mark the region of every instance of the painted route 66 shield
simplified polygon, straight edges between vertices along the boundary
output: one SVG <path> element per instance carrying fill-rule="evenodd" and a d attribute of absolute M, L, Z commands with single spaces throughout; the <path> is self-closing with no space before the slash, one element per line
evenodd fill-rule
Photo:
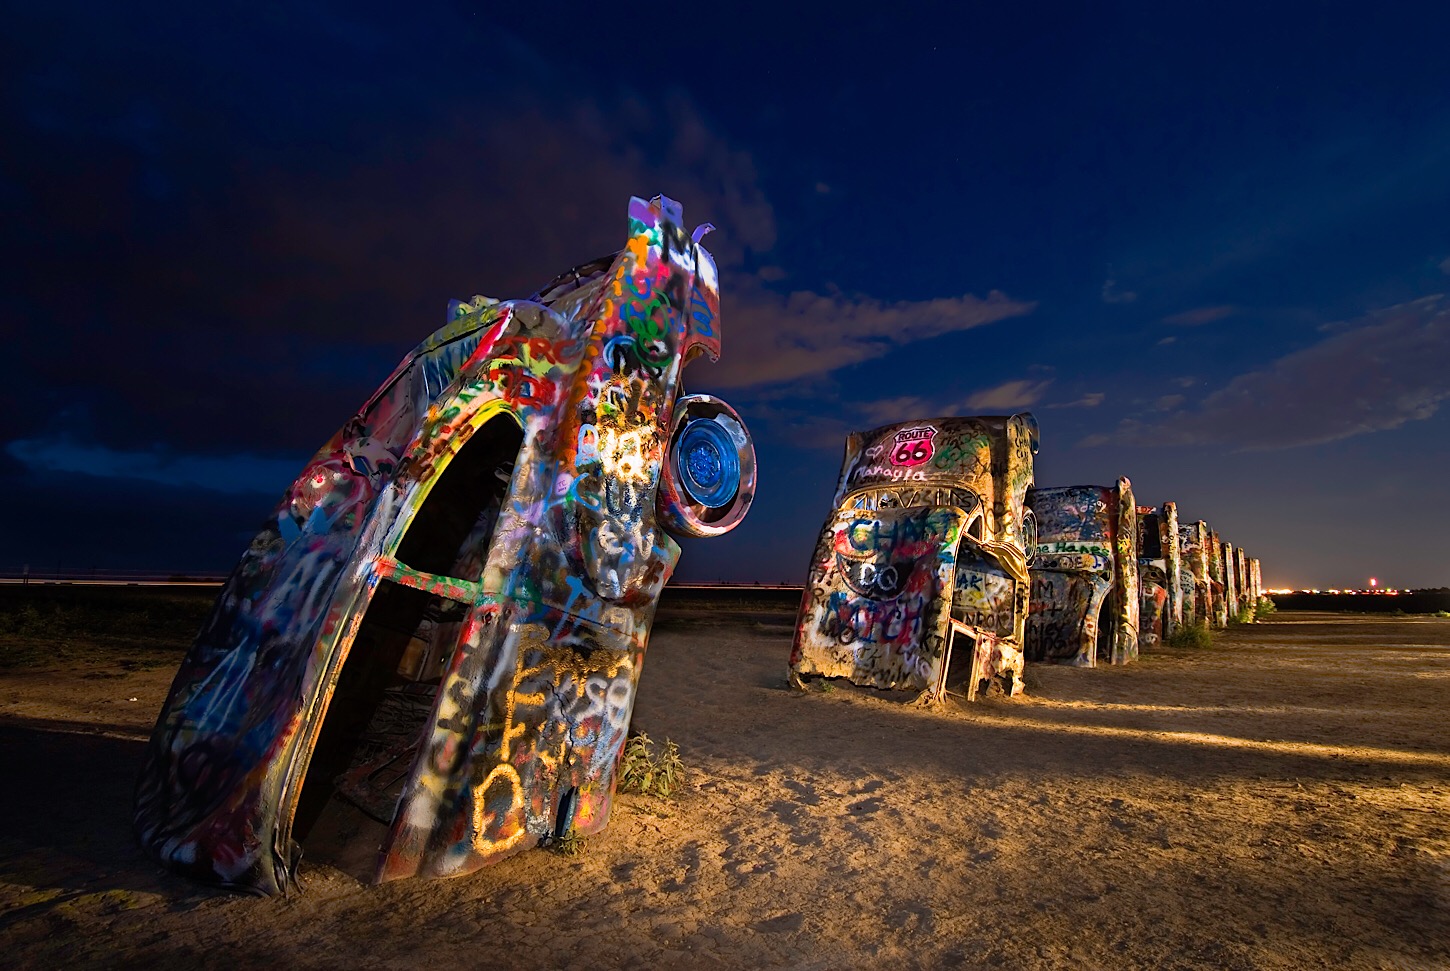
<path fill-rule="evenodd" d="M 896 434 L 891 454 L 891 463 L 896 466 L 910 467 L 920 465 L 930 460 L 934 452 L 933 441 L 937 430 L 933 427 L 927 426 L 901 430 Z"/>

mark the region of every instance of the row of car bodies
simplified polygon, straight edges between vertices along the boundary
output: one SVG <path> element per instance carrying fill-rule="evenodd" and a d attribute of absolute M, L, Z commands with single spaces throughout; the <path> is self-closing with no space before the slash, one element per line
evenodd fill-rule
<path fill-rule="evenodd" d="M 1178 529 L 1179 553 L 1183 567 L 1179 578 L 1178 597 L 1181 607 L 1183 625 L 1221 628 L 1232 622 L 1253 622 L 1257 606 L 1264 596 L 1260 560 L 1225 542 L 1203 520 L 1180 525 Z"/>
<path fill-rule="evenodd" d="M 1100 663 L 1125 663 L 1163 643 L 1184 626 L 1222 627 L 1231 622 L 1251 622 L 1262 593 L 1260 562 L 1223 541 L 1202 521 L 1180 525 L 1176 502 L 1157 506 L 1135 505 L 1129 481 L 1121 477 L 1114 486 L 1084 486 L 1032 490 L 1027 497 L 1038 522 L 1039 543 L 1031 556 L 1032 586 L 1026 648 L 1027 660 L 1090 666 Z"/>
<path fill-rule="evenodd" d="M 1039 432 L 1034 417 L 1025 413 L 1011 416 L 953 417 L 895 423 L 849 436 L 833 502 L 812 554 L 790 658 L 790 681 L 799 688 L 812 676 L 843 677 L 867 687 L 915 689 L 923 703 L 938 701 L 957 686 L 968 700 L 996 681 L 1009 696 L 1020 690 L 1023 663 L 1030 661 L 1085 666 L 1128 663 L 1187 624 L 1225 625 L 1231 619 L 1249 619 L 1260 595 L 1259 565 L 1198 522 L 1180 526 L 1176 503 L 1139 507 L 1126 476 L 1109 486 L 1032 487 Z"/>

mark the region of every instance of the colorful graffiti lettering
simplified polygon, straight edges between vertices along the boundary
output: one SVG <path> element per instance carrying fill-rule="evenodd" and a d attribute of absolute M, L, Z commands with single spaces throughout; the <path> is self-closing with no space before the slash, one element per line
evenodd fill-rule
<path fill-rule="evenodd" d="M 1037 426 L 1029 414 L 1003 418 L 943 418 L 928 423 L 907 422 L 849 436 L 833 512 L 817 540 L 790 659 L 791 681 L 799 687 L 803 676 L 847 677 L 857 684 L 914 689 L 923 703 L 941 700 L 953 668 L 953 651 L 968 659 L 969 697 L 975 696 L 978 678 L 999 681 L 1010 694 L 1021 690 L 1022 642 L 1028 587 L 1020 499 L 1030 481 Z"/>
<path fill-rule="evenodd" d="M 306 829 L 329 807 L 351 805 L 388 827 L 377 878 L 463 873 L 546 839 L 605 826 L 656 600 L 680 552 L 670 535 L 714 536 L 738 524 L 754 498 L 754 450 L 740 417 L 716 398 L 679 394 L 681 368 L 697 353 L 719 356 L 717 276 L 710 256 L 683 227 L 679 205 L 662 198 L 629 202 L 630 239 L 620 254 L 570 270 L 528 300 L 475 299 L 450 305 L 447 325 L 421 344 L 303 471 L 225 585 L 213 613 L 182 664 L 149 745 L 138 791 L 135 822 L 144 847 L 166 865 L 206 881 L 272 894 L 291 887 Z M 706 489 L 680 476 L 678 452 L 689 430 L 696 467 L 721 469 Z M 714 466 L 699 456 L 713 442 Z"/>
<path fill-rule="evenodd" d="M 1169 502 L 1159 507 L 1137 506 L 1138 538 L 1138 564 L 1140 595 L 1139 647 L 1150 648 L 1171 637 L 1184 621 L 1184 610 L 1181 586 L 1181 554 L 1176 504 Z"/>
<path fill-rule="evenodd" d="M 1037 543 L 1031 562 L 1031 607 L 1024 646 L 1028 660 L 1087 666 L 1103 663 L 1125 663 L 1137 657 L 1139 617 L 1137 512 L 1128 479 L 1120 478 L 1114 487 L 1082 486 L 1032 489 L 1026 499 L 1036 519 Z"/>

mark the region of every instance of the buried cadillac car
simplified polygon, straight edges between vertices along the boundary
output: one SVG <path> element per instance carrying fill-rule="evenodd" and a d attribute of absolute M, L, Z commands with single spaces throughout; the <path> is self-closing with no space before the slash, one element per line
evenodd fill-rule
<path fill-rule="evenodd" d="M 1009 416 L 955 417 L 903 422 L 849 435 L 832 511 L 817 540 L 798 618 L 790 661 L 790 683 L 803 688 L 806 676 L 846 677 L 859 685 L 916 690 L 921 703 L 941 701 L 949 686 L 960 685 L 969 700 L 995 681 L 1010 695 L 1022 688 L 1024 626 L 1030 580 L 1025 557 L 1036 541 L 1031 512 L 1023 506 L 1038 446 L 1038 425 L 1030 413 Z"/>
<path fill-rule="evenodd" d="M 1138 532 L 1136 507 L 1129 479 L 1121 476 L 1113 486 L 1091 485 L 1032 489 L 1026 500 L 1038 523 L 1037 545 L 1031 556 L 1031 608 L 1026 631 L 1027 660 L 1091 667 L 1099 663 L 1124 664 L 1136 659 L 1139 653 Z"/>
<path fill-rule="evenodd" d="M 295 880 L 301 845 L 313 830 L 354 835 L 341 847 L 367 859 L 372 879 L 460 874 L 541 842 L 594 832 L 606 825 L 656 600 L 681 551 L 665 530 L 696 538 L 727 532 L 745 516 L 756 487 L 753 445 L 736 412 L 708 395 L 680 395 L 681 370 L 695 355 L 719 356 L 718 290 L 712 257 L 684 227 L 677 203 L 631 199 L 628 243 L 619 253 L 568 272 L 526 300 L 455 303 L 445 326 L 418 346 L 362 408 L 310 461 L 232 573 L 175 679 L 145 754 L 134 817 L 141 843 L 159 861 L 196 879 L 265 894 L 285 892 Z M 347 825 L 319 825 L 347 813 Z"/>

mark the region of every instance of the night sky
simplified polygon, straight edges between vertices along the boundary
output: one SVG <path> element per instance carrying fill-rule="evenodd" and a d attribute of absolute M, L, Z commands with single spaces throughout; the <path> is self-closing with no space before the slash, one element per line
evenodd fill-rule
<path fill-rule="evenodd" d="M 1042 428 L 1038 485 L 1107 484 L 1127 474 L 1141 503 L 1170 501 L 1263 561 L 1266 586 L 1450 586 L 1450 228 L 1450 7 L 1315 4 L 961 5 L 948 14 L 908 4 L 838 5 L 551 5 L 390 4 L 373 16 L 350 4 L 68 4 L 14 5 L 0 40 L 0 195 L 4 285 L 0 289 L 0 492 L 10 513 L 0 537 L 0 569 L 228 571 L 310 454 L 360 406 L 407 350 L 442 324 L 450 298 L 526 296 L 564 270 L 622 246 L 628 197 L 666 194 L 718 229 L 705 240 L 721 267 L 723 359 L 687 370 L 689 390 L 720 394 L 746 416 L 760 457 L 759 497 L 746 523 L 725 538 L 687 543 L 677 578 L 801 582 L 834 485 L 845 432 L 909 418 L 1033 410 Z"/>

